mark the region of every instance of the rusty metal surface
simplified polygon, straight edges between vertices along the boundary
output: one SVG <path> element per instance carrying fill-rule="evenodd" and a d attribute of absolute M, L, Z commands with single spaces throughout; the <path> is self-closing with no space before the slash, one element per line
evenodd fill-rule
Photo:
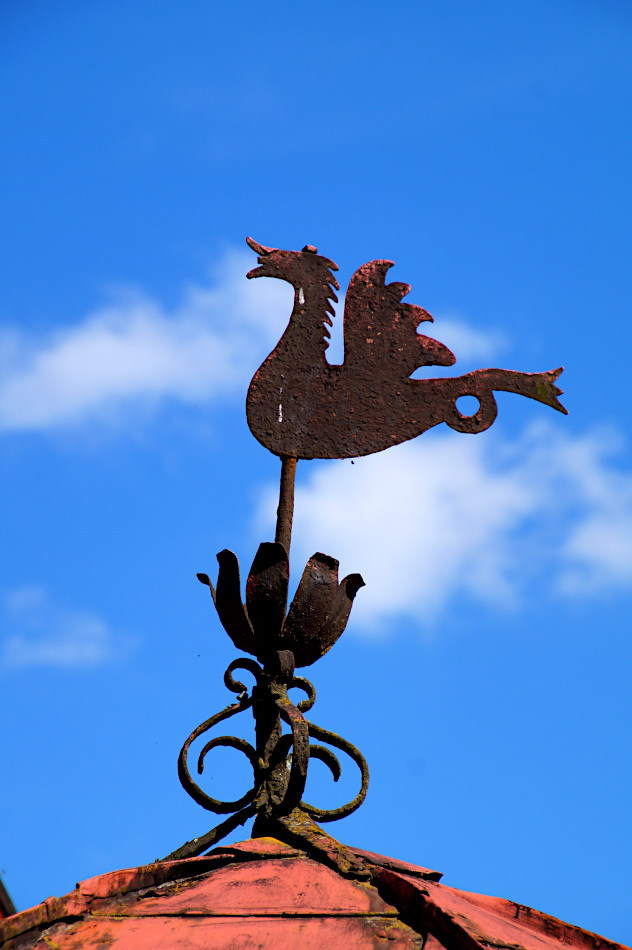
<path fill-rule="evenodd" d="M 265 950 L 294 950 L 299 946 L 304 950 L 321 950 L 325 947 L 352 947 L 356 950 L 374 950 L 385 945 L 391 950 L 421 950 L 424 944 L 423 937 L 397 919 L 393 920 L 379 915 L 333 915 L 329 916 L 308 916 L 304 918 L 265 915 L 261 916 L 194 916 L 176 920 L 161 917 L 108 919 L 98 918 L 71 924 L 63 933 L 52 932 L 53 944 L 40 943 L 35 950 L 78 950 L 82 947 L 103 950 L 170 950 L 239 950 L 246 948 Z M 212 933 L 213 944 L 209 944 L 209 927 Z"/>
<path fill-rule="evenodd" d="M 277 513 L 277 523 L 275 541 L 283 545 L 289 553 L 293 517 L 294 497 L 294 487 L 297 459 L 293 457 L 283 457 L 280 485 L 279 502 Z"/>
<path fill-rule="evenodd" d="M 565 412 L 555 382 L 562 370 L 532 374 L 489 368 L 453 378 L 412 379 L 410 375 L 423 366 L 451 366 L 456 358 L 445 345 L 417 331 L 419 325 L 433 319 L 422 307 L 402 302 L 411 286 L 401 283 L 385 284 L 390 261 L 372 261 L 357 269 L 350 282 L 345 301 L 344 324 L 345 355 L 343 365 L 328 365 L 325 355 L 338 284 L 334 275 L 337 266 L 308 245 L 301 252 L 264 247 L 248 237 L 248 244 L 258 255 L 259 264 L 247 277 L 269 276 L 286 280 L 295 288 L 294 305 L 285 334 L 252 379 L 247 398 L 248 423 L 255 437 L 282 460 L 275 542 L 261 543 L 250 569 L 243 600 L 237 555 L 226 549 L 218 554 L 219 571 L 216 587 L 206 573 L 197 576 L 210 589 L 220 621 L 237 648 L 257 658 L 258 663 L 245 658 L 234 661 L 225 673 L 225 685 L 238 695 L 238 702 L 209 718 L 188 737 L 179 755 L 178 772 L 185 790 L 203 807 L 218 814 L 234 814 L 207 834 L 184 845 L 170 856 L 175 859 L 198 854 L 255 814 L 255 834 L 276 821 L 286 834 L 317 836 L 313 819 L 326 822 L 347 816 L 361 804 L 368 791 L 368 770 L 362 754 L 349 742 L 303 718 L 316 700 L 312 684 L 294 674 L 294 668 L 311 665 L 332 647 L 345 629 L 355 596 L 364 583 L 360 574 L 351 574 L 338 582 L 338 560 L 319 552 L 309 559 L 288 610 L 289 560 L 297 459 L 354 457 L 374 453 L 414 437 L 442 421 L 460 432 L 480 432 L 492 425 L 497 413 L 494 391 L 505 390 L 525 395 Z M 255 720 L 255 745 L 231 736 L 211 737 L 198 756 L 198 773 L 202 773 L 206 755 L 219 746 L 230 747 L 245 754 L 253 769 L 253 787 L 237 801 L 225 802 L 212 797 L 191 778 L 187 760 L 191 744 L 219 723 L 251 707 Z M 336 809 L 323 810 L 302 800 L 310 757 L 323 761 L 337 782 L 341 766 L 332 748 L 345 752 L 359 767 L 362 785 L 354 800 Z M 480 408 L 467 417 L 455 407 L 458 397 L 476 395 Z M 256 679 L 251 695 L 232 675 L 236 669 L 246 670 Z M 294 706 L 287 694 L 292 686 L 304 690 L 308 697 Z"/>
<path fill-rule="evenodd" d="M 259 266 L 250 271 L 248 277 L 275 277 L 289 282 L 295 290 L 294 306 L 284 335 L 252 379 L 247 398 L 247 418 L 253 435 L 276 455 L 301 459 L 357 457 L 372 454 L 413 438 L 441 422 L 462 433 L 484 432 L 494 421 L 498 411 L 493 391 L 509 391 L 531 398 L 567 413 L 557 397 L 562 393 L 555 383 L 563 368 L 540 373 L 525 373 L 500 369 L 484 369 L 453 378 L 410 379 L 411 374 L 421 366 L 452 366 L 456 357 L 440 342 L 417 332 L 419 324 L 434 319 L 422 307 L 401 302 L 410 289 L 409 284 L 384 282 L 392 261 L 375 260 L 361 266 L 352 277 L 346 295 L 344 317 L 344 364 L 330 366 L 325 356 L 338 283 L 333 273 L 338 266 L 309 246 L 298 252 L 265 247 L 248 237 L 248 245 L 258 254 Z M 477 397 L 481 405 L 472 416 L 463 415 L 456 407 L 457 398 L 468 394 Z"/>
<path fill-rule="evenodd" d="M 267 542 L 260 545 L 249 572 L 246 584 L 246 600 L 242 602 L 239 561 L 233 551 L 225 550 L 217 555 L 219 570 L 216 588 L 207 574 L 198 574 L 199 580 L 210 588 L 220 621 L 236 647 L 255 656 L 263 663 L 277 650 L 292 650 L 296 667 L 309 666 L 325 654 L 341 635 L 345 628 L 355 596 L 364 583 L 360 574 L 353 573 L 338 582 L 338 560 L 318 552 L 310 558 L 286 616 L 287 593 L 289 580 L 289 561 L 286 549 L 278 542 Z"/>
<path fill-rule="evenodd" d="M 334 733 L 306 720 L 303 713 L 312 708 L 316 694 L 311 683 L 303 678 L 294 676 L 294 656 L 290 650 L 278 650 L 271 653 L 263 666 L 245 657 L 231 662 L 225 674 L 225 685 L 233 692 L 239 694 L 239 701 L 228 706 L 198 726 L 183 744 L 178 761 L 178 772 L 181 783 L 194 800 L 204 808 L 217 814 L 235 813 L 232 818 L 218 826 L 206 835 L 187 843 L 169 855 L 165 860 L 174 860 L 198 855 L 254 814 L 269 821 L 292 814 L 295 810 L 324 821 L 332 821 L 350 814 L 360 806 L 367 794 L 369 777 L 366 762 L 357 748 Z M 191 745 L 215 726 L 250 708 L 255 720 L 256 748 L 243 739 L 232 736 L 220 736 L 209 739 L 198 754 L 197 771 L 202 775 L 207 754 L 218 746 L 229 747 L 245 754 L 253 769 L 253 787 L 238 800 L 227 802 L 216 799 L 203 790 L 191 776 L 188 759 Z M 323 810 L 302 801 L 310 757 L 317 758 L 329 767 L 335 782 L 341 774 L 339 759 L 331 749 L 319 744 L 310 745 L 311 737 L 344 752 L 359 766 L 362 787 L 353 800 L 337 809 Z M 248 671 L 256 681 L 249 697 L 245 684 L 235 679 L 233 673 L 240 669 Z M 292 687 L 306 692 L 307 698 L 294 705 L 287 694 Z M 283 733 L 282 723 L 290 727 L 290 733 Z"/>
<path fill-rule="evenodd" d="M 338 561 L 319 552 L 309 559 L 292 603 L 287 611 L 289 564 L 287 549 L 280 541 L 261 543 L 247 577 L 245 603 L 242 599 L 239 562 L 235 554 L 227 549 L 218 554 L 219 572 L 216 586 L 204 572 L 197 578 L 210 589 L 219 619 L 236 646 L 259 659 L 239 658 L 230 664 L 223 678 L 228 689 L 237 694 L 238 702 L 228 706 L 199 725 L 183 744 L 178 761 L 180 783 L 199 805 L 217 814 L 235 813 L 205 835 L 187 842 L 169 856 L 169 860 L 198 855 L 253 815 L 267 820 L 291 814 L 295 809 L 323 821 L 332 821 L 353 813 L 366 797 L 369 778 L 367 764 L 355 745 L 303 718 L 315 703 L 315 690 L 308 680 L 294 675 L 295 666 L 309 666 L 329 650 L 344 631 L 356 593 L 364 583 L 359 574 L 351 574 L 338 582 Z M 217 747 L 230 747 L 245 754 L 253 769 L 253 787 L 238 800 L 228 802 L 217 799 L 205 792 L 190 775 L 188 760 L 190 746 L 213 727 L 247 709 L 252 709 L 255 722 L 255 746 L 236 736 L 217 736 L 206 742 L 198 756 L 197 771 L 202 775 L 206 755 Z M 338 808 L 326 810 L 302 801 L 310 757 L 320 759 L 330 770 L 335 782 L 342 772 L 338 758 L 329 746 L 344 752 L 359 766 L 362 786 L 353 800 Z M 236 670 L 247 670 L 256 680 L 250 696 L 245 684 L 233 677 Z M 307 696 L 295 705 L 287 695 L 290 688 L 301 689 Z M 289 468 L 292 484 L 295 466 Z M 290 731 L 283 733 L 284 722 Z"/>
<path fill-rule="evenodd" d="M 246 584 L 245 608 L 256 639 L 256 647 L 254 651 L 245 646 L 248 651 L 260 656 L 268 649 L 267 645 L 271 637 L 278 637 L 284 625 L 287 605 L 287 596 L 289 580 L 289 561 L 287 551 L 280 542 L 273 542 L 260 545 L 253 561 Z"/>

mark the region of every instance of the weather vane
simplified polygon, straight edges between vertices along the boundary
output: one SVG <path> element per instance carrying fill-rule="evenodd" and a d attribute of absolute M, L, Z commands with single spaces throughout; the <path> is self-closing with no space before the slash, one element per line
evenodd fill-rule
<path fill-rule="evenodd" d="M 246 409 L 251 432 L 270 451 L 281 458 L 282 468 L 275 541 L 260 544 L 250 570 L 243 603 L 238 559 L 229 549 L 218 553 L 219 571 L 215 587 L 206 573 L 197 577 L 209 586 L 220 621 L 237 648 L 257 658 L 236 658 L 223 676 L 226 686 L 238 699 L 197 727 L 185 742 L 178 760 L 179 777 L 185 790 L 206 810 L 231 816 L 207 834 L 189 842 L 167 857 L 171 860 L 200 854 L 250 817 L 256 816 L 253 836 L 268 834 L 323 838 L 314 818 L 324 822 L 348 816 L 362 804 L 368 789 L 368 769 L 362 754 L 351 743 L 304 718 L 315 702 L 315 690 L 309 680 L 294 675 L 295 667 L 309 666 L 329 650 L 344 631 L 356 593 L 365 584 L 358 573 L 338 581 L 338 561 L 320 552 L 310 557 L 289 610 L 287 604 L 295 471 L 298 459 L 353 458 L 375 453 L 410 439 L 443 422 L 459 432 L 478 433 L 490 427 L 498 413 L 493 391 L 509 391 L 534 399 L 565 413 L 556 382 L 563 368 L 537 374 L 487 368 L 452 378 L 412 379 L 412 372 L 423 366 L 451 366 L 456 358 L 442 343 L 417 331 L 419 325 L 434 318 L 420 306 L 401 302 L 411 289 L 408 284 L 384 281 L 392 261 L 378 260 L 361 265 L 349 282 L 344 309 L 344 363 L 329 365 L 325 356 L 338 283 L 333 273 L 338 266 L 309 245 L 296 252 L 267 247 L 247 238 L 260 263 L 246 276 L 282 278 L 294 287 L 294 304 L 289 323 L 280 341 L 255 374 L 249 387 Z M 255 721 L 256 746 L 234 736 L 212 737 L 199 752 L 197 770 L 201 775 L 206 755 L 217 746 L 229 746 L 246 754 L 254 771 L 253 787 L 240 799 L 229 803 L 211 797 L 192 779 L 187 762 L 191 744 L 217 724 L 251 708 Z M 337 782 L 342 770 L 332 747 L 348 754 L 360 768 L 361 787 L 353 801 L 334 810 L 322 810 L 302 800 L 310 757 L 325 762 Z M 470 416 L 462 414 L 455 404 L 461 396 L 476 396 L 480 407 Z M 232 674 L 244 669 L 255 678 L 251 692 Z M 307 697 L 294 706 L 287 694 L 290 687 L 302 690 Z"/>

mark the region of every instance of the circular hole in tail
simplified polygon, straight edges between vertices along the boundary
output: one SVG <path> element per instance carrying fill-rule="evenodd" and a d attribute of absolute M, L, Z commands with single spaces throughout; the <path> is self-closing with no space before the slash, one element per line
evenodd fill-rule
<path fill-rule="evenodd" d="M 481 404 L 479 398 L 473 395 L 464 395 L 457 398 L 455 405 L 458 412 L 465 417 L 473 417 L 478 411 Z"/>

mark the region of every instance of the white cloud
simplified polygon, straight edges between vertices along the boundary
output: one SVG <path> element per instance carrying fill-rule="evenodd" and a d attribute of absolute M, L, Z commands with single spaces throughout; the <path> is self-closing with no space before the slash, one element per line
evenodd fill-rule
<path fill-rule="evenodd" d="M 111 301 L 75 324 L 58 328 L 43 336 L 0 329 L 0 431 L 39 431 L 97 422 L 124 423 L 131 419 L 130 410 L 157 409 L 169 400 L 190 405 L 206 405 L 244 394 L 255 369 L 277 342 L 285 328 L 292 308 L 292 291 L 288 284 L 277 280 L 247 280 L 245 274 L 255 261 L 251 252 L 231 251 L 224 256 L 207 287 L 193 286 L 186 289 L 178 306 L 169 312 L 160 303 L 137 290 L 120 291 Z M 463 361 L 492 358 L 504 342 L 497 332 L 475 330 L 451 317 L 422 328 L 453 349 L 463 371 Z M 328 356 L 333 363 L 343 360 L 342 315 L 344 302 L 341 298 Z M 454 375 L 454 369 L 433 368 L 433 375 Z"/>
<path fill-rule="evenodd" d="M 244 392 L 255 369 L 281 335 L 291 311 L 292 291 L 287 284 L 273 280 L 247 281 L 244 276 L 255 260 L 250 253 L 230 252 L 220 264 L 212 287 L 188 287 L 179 305 L 170 314 L 159 303 L 137 292 L 126 292 L 79 323 L 56 330 L 46 338 L 11 332 L 0 333 L 0 431 L 39 430 L 110 417 L 120 406 L 158 404 L 169 398 L 190 404 L 203 403 Z"/>
<path fill-rule="evenodd" d="M 438 316 L 432 324 L 424 324 L 420 331 L 438 339 L 452 350 L 457 360 L 457 366 L 461 361 L 484 360 L 491 360 L 507 347 L 507 341 L 505 336 L 497 330 L 485 330 L 478 328 L 474 328 L 461 319 L 454 317 L 445 317 Z M 452 367 L 449 375 L 454 375 L 455 371 Z"/>
<path fill-rule="evenodd" d="M 368 586 L 359 593 L 354 610 L 355 620 L 365 629 L 380 629 L 389 616 L 407 614 L 422 624 L 433 625 L 457 595 L 499 606 L 515 605 L 531 589 L 547 590 L 558 596 L 588 596 L 632 586 L 632 472 L 623 471 L 611 457 L 618 446 L 611 432 L 572 437 L 549 424 L 529 427 L 520 438 L 507 442 L 498 431 L 477 437 L 433 433 L 385 452 L 354 461 L 313 463 L 307 483 L 297 486 L 293 546 L 293 570 L 297 570 L 318 549 L 340 558 L 342 572 L 360 571 Z M 274 516 L 274 490 L 268 489 L 259 509 L 260 527 L 270 527 Z"/>
<path fill-rule="evenodd" d="M 2 650 L 3 666 L 10 669 L 32 666 L 44 666 L 62 668 L 80 668 L 95 667 L 127 656 L 136 643 L 132 637 L 113 632 L 101 618 L 88 611 L 71 608 L 55 603 L 43 589 L 35 587 L 23 587 L 7 595 L 4 602 L 4 624 L 8 631 Z"/>

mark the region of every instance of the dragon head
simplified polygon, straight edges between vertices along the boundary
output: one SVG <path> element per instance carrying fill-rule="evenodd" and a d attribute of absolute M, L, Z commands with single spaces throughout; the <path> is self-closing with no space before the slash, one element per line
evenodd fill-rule
<path fill-rule="evenodd" d="M 327 284 L 339 289 L 338 282 L 331 272 L 339 268 L 333 261 L 318 254 L 315 247 L 307 245 L 300 251 L 283 250 L 262 245 L 247 236 L 247 242 L 251 249 L 257 253 L 259 266 L 248 272 L 247 278 L 272 277 L 286 280 L 297 289 L 311 282 Z"/>

